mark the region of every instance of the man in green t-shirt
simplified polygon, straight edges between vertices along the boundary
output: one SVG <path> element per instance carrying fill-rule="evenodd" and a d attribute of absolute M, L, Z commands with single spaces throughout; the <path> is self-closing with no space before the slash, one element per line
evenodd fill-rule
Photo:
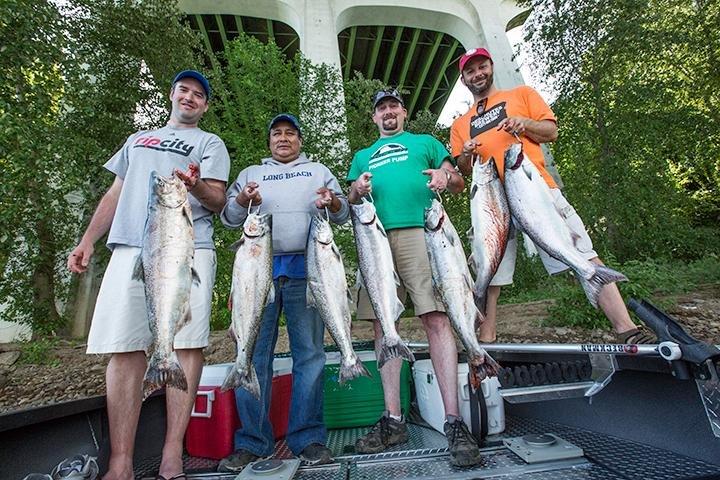
<path fill-rule="evenodd" d="M 452 158 L 442 144 L 431 135 L 418 135 L 403 131 L 407 114 L 402 98 L 396 90 L 381 90 L 373 96 L 373 121 L 378 126 L 380 138 L 370 146 L 357 152 L 354 157 L 346 180 L 352 183 L 348 197 L 351 203 L 360 203 L 362 197 L 371 192 L 378 217 L 386 229 L 395 265 L 401 284 L 398 290 L 398 297 L 404 302 L 406 292 L 410 294 L 416 315 L 420 317 L 428 338 L 433 366 L 437 376 L 446 416 L 445 432 L 448 439 L 452 463 L 461 467 L 480 463 L 479 447 L 459 415 L 457 391 L 457 353 L 454 335 L 442 304 L 436 300 L 432 290 L 430 265 L 424 239 L 424 208 L 429 207 L 436 194 L 447 189 L 453 194 L 464 190 L 464 181 L 455 169 Z M 368 434 L 357 440 L 355 447 L 357 453 L 376 453 L 408 440 L 407 428 L 400 407 L 399 381 L 402 358 L 388 360 L 380 372 L 383 388 L 386 411 Z M 358 300 L 357 319 L 373 320 L 376 352 L 379 352 L 383 332 L 370 303 L 365 289 L 361 287 Z"/>

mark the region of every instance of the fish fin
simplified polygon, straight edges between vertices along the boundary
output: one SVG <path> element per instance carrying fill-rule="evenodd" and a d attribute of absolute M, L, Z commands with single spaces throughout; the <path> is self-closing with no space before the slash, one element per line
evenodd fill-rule
<path fill-rule="evenodd" d="M 195 268 L 193 268 L 195 267 L 191 268 L 191 274 L 193 283 L 197 284 L 195 285 L 199 285 L 201 284 L 201 280 L 199 275 Z"/>
<path fill-rule="evenodd" d="M 383 236 L 387 238 L 387 234 L 383 226 L 378 222 L 375 223 L 376 227 Z"/>
<path fill-rule="evenodd" d="M 186 325 L 187 325 L 191 322 L 192 316 L 191 309 L 189 305 L 190 304 L 188 304 L 186 313 L 185 313 L 179 321 L 176 328 L 177 328 L 176 332 L 179 331 Z"/>
<path fill-rule="evenodd" d="M 474 230 L 472 226 L 467 230 L 466 235 L 466 237 L 471 244 L 474 238 Z"/>
<path fill-rule="evenodd" d="M 176 353 L 173 350 L 166 359 L 154 354 L 150 358 L 143 382 L 143 401 L 155 391 L 163 387 L 171 387 L 187 392 L 188 388 L 185 374 L 178 360 Z"/>
<path fill-rule="evenodd" d="M 335 255 L 338 260 L 342 262 L 342 257 L 340 252 L 336 244 L 333 241 L 331 248 L 331 250 Z"/>
<path fill-rule="evenodd" d="M 395 315 L 394 320 L 397 321 L 405 310 L 405 307 L 403 303 L 396 297 L 394 315 Z"/>
<path fill-rule="evenodd" d="M 396 286 L 400 286 L 401 284 L 401 282 L 399 276 L 395 270 L 396 269 L 393 269 L 393 273 L 394 279 Z"/>
<path fill-rule="evenodd" d="M 576 276 L 580 282 L 591 305 L 597 309 L 598 307 L 598 298 L 603 287 L 608 284 L 620 281 L 628 281 L 627 277 L 623 274 L 610 268 L 600 265 L 596 265 L 595 272 L 589 279 L 585 279 L 578 275 Z"/>
<path fill-rule="evenodd" d="M 480 283 L 478 278 L 475 283 L 473 287 L 473 294 L 474 302 L 479 311 L 484 315 L 486 313 L 487 301 L 487 287 L 483 288 Z"/>
<path fill-rule="evenodd" d="M 228 249 L 232 251 L 237 251 L 242 244 L 244 243 L 245 239 L 245 238 L 243 235 L 241 238 L 229 246 Z"/>
<path fill-rule="evenodd" d="M 471 188 L 470 195 L 470 199 L 472 200 L 478 189 L 478 186 L 475 184 L 473 184 Z"/>
<path fill-rule="evenodd" d="M 143 282 L 145 281 L 144 274 L 144 266 L 142 260 L 142 256 L 140 253 L 136 258 L 136 262 L 133 269 L 132 278 L 133 280 L 137 280 Z"/>
<path fill-rule="evenodd" d="M 477 274 L 477 271 L 475 265 L 474 258 L 474 254 L 472 253 L 468 256 L 467 263 L 470 269 L 472 269 L 473 273 Z"/>
<path fill-rule="evenodd" d="M 265 301 L 265 306 L 269 305 L 273 303 L 274 303 L 276 294 L 275 291 L 274 286 L 274 282 L 270 284 Z"/>
<path fill-rule="evenodd" d="M 479 308 L 476 310 L 475 317 L 475 331 L 477 332 L 481 324 L 485 322 L 485 317 L 483 313 L 481 312 Z"/>
<path fill-rule="evenodd" d="M 314 296 L 310 287 L 310 282 L 307 282 L 306 291 L 306 307 L 308 308 L 312 307 L 316 307 L 316 304 Z"/>
<path fill-rule="evenodd" d="M 186 219 L 187 220 L 190 227 L 193 227 L 193 222 L 191 206 L 189 201 L 188 201 L 183 205 L 182 212 L 183 210 L 183 215 Z"/>
<path fill-rule="evenodd" d="M 474 283 L 471 276 L 467 270 L 463 276 L 463 277 L 466 287 L 471 290 L 474 288 Z"/>
<path fill-rule="evenodd" d="M 385 335 L 381 342 L 381 347 L 378 353 L 377 363 L 378 369 L 381 369 L 387 361 L 396 358 L 403 358 L 411 362 L 415 362 L 415 357 L 399 336 L 394 337 L 392 338 Z"/>
<path fill-rule="evenodd" d="M 451 234 L 450 229 L 446 228 L 443 228 L 442 230 L 445 237 L 452 246 L 456 245 L 455 244 L 455 236 Z"/>
<path fill-rule="evenodd" d="M 579 246 L 581 240 L 581 236 L 577 233 L 570 231 L 572 242 L 576 250 L 580 251 Z"/>
<path fill-rule="evenodd" d="M 255 369 L 252 364 L 248 365 L 246 369 L 238 367 L 236 363 L 228 373 L 221 387 L 221 393 L 230 390 L 230 389 L 243 388 L 257 399 L 260 400 L 260 388 Z"/>
<path fill-rule="evenodd" d="M 348 303 L 349 311 L 354 312 L 356 309 L 356 303 L 353 297 L 351 290 L 348 288 L 346 290 L 346 299 Z"/>
<path fill-rule="evenodd" d="M 361 376 L 372 377 L 357 355 L 353 351 L 353 362 L 349 363 L 341 362 L 341 365 L 339 373 L 339 383 L 344 384 L 345 382 Z"/>

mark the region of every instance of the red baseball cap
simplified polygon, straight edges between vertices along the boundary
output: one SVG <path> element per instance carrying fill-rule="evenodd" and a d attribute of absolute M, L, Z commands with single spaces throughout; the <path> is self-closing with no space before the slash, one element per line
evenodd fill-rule
<path fill-rule="evenodd" d="M 492 58 L 490 54 L 487 49 L 483 48 L 475 48 L 469 50 L 463 55 L 459 61 L 459 69 L 461 73 L 465 65 L 470 59 L 481 56 L 490 59 L 492 62 Z"/>

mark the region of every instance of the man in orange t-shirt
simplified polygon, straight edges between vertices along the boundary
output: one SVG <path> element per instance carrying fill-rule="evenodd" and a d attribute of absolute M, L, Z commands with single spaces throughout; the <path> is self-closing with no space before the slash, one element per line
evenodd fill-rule
<path fill-rule="evenodd" d="M 557 122 L 552 110 L 535 90 L 527 86 L 521 86 L 508 90 L 500 90 L 493 84 L 493 62 L 490 54 L 484 47 L 467 51 L 459 61 L 462 82 L 473 94 L 474 104 L 467 113 L 455 120 L 451 127 L 451 154 L 456 158 L 459 169 L 464 175 L 471 175 L 473 161 L 495 161 L 500 177 L 504 178 L 504 151 L 519 138 L 523 145 L 523 150 L 538 169 L 550 188 L 557 210 L 561 212 L 569 229 L 580 237 L 577 245 L 579 252 L 592 262 L 602 265 L 580 218 L 562 194 L 556 183 L 546 168 L 540 144 L 555 141 L 557 137 Z M 612 282 L 602 289 L 598 303 L 618 334 L 618 343 L 655 343 L 655 339 L 642 328 L 635 325 L 631 319 L 616 285 Z M 479 328 L 479 340 L 487 343 L 496 341 L 496 315 L 501 286 L 512 284 L 517 250 L 515 238 L 511 238 L 507 246 L 506 252 L 488 288 L 485 320 Z M 567 270 L 567 266 L 538 248 L 540 257 L 549 274 L 555 274 Z"/>

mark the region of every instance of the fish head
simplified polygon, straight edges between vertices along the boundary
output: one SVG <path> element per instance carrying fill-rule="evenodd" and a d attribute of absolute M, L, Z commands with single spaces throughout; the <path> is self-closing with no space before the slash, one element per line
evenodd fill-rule
<path fill-rule="evenodd" d="M 272 228 L 272 214 L 267 214 L 249 213 L 243 225 L 243 232 L 246 237 L 260 237 L 270 233 Z"/>
<path fill-rule="evenodd" d="M 439 229 L 442 225 L 445 216 L 445 212 L 443 207 L 441 203 L 436 199 L 434 199 L 430 207 L 425 209 L 425 219 L 424 224 L 426 229 L 430 231 L 435 231 Z"/>
<path fill-rule="evenodd" d="M 506 151 L 505 150 L 504 160 L 505 170 L 515 170 L 521 166 L 524 158 L 525 157 L 521 143 L 515 143 L 510 145 Z"/>
<path fill-rule="evenodd" d="M 355 216 L 362 224 L 367 225 L 371 224 L 375 221 L 376 217 L 376 210 L 373 204 L 363 198 L 362 203 L 358 204 L 351 204 L 352 212 Z"/>
<path fill-rule="evenodd" d="M 169 177 L 164 177 L 152 170 L 150 178 L 151 195 L 155 198 L 155 202 L 163 205 L 169 208 L 177 208 L 184 204 L 187 200 L 187 189 L 183 181 L 174 174 Z"/>
<path fill-rule="evenodd" d="M 487 185 L 499 177 L 496 165 L 495 164 L 494 157 L 490 157 L 489 161 L 483 162 L 477 161 L 473 164 L 472 175 L 472 184 L 480 186 Z"/>
<path fill-rule="evenodd" d="M 313 240 L 323 244 L 328 245 L 333 242 L 333 233 L 328 219 L 320 215 L 314 215 L 311 221 L 310 235 Z"/>

